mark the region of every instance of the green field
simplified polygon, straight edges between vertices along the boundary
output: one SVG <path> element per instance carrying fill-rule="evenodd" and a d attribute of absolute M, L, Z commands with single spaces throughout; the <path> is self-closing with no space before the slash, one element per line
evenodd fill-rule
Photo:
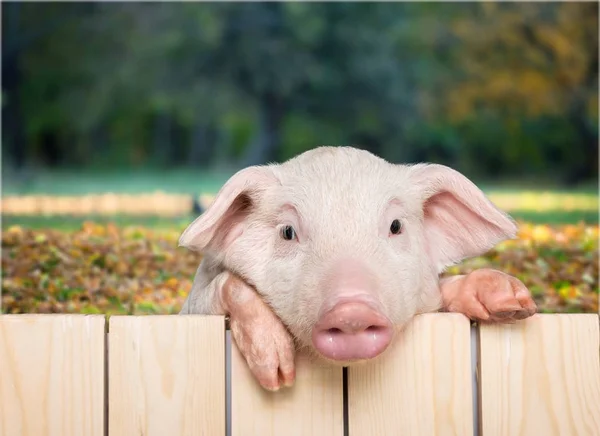
<path fill-rule="evenodd" d="M 102 172 L 88 171 L 84 173 L 72 171 L 60 171 L 36 173 L 35 177 L 23 182 L 16 183 L 9 177 L 3 177 L 2 195 L 27 195 L 36 194 L 59 195 L 80 195 L 109 192 L 116 193 L 135 193 L 161 191 L 168 193 L 183 193 L 196 194 L 200 192 L 216 192 L 234 172 L 233 170 L 225 171 L 208 171 L 180 169 L 162 171 L 148 170 L 125 172 L 121 170 L 113 172 L 101 171 Z"/>
<path fill-rule="evenodd" d="M 82 223 L 86 221 L 93 221 L 99 224 L 113 223 L 121 227 L 132 226 L 138 226 L 162 229 L 182 228 L 191 223 L 195 216 L 191 215 L 173 218 L 163 217 L 145 217 L 120 215 L 120 216 L 98 216 L 76 217 L 51 216 L 47 217 L 39 216 L 2 216 L 2 229 L 5 230 L 11 226 L 18 225 L 26 228 L 37 229 L 51 228 L 59 230 L 72 231 L 81 228 Z M 553 225 L 568 224 L 576 224 L 582 222 L 589 225 L 599 224 L 598 212 L 580 211 L 566 212 L 558 211 L 539 213 L 524 211 L 511 212 L 512 217 L 520 221 L 525 221 L 536 224 L 549 224 Z"/>
<path fill-rule="evenodd" d="M 26 181 L 15 182 L 15 178 L 10 175 L 4 174 L 2 178 L 2 195 L 50 194 L 75 195 L 106 192 L 123 193 L 135 193 L 161 190 L 160 191 L 176 193 L 214 192 L 236 171 L 232 169 L 214 170 L 174 169 L 161 171 L 156 170 L 114 171 L 88 171 L 84 172 L 63 170 L 57 171 L 40 171 Z M 556 185 L 554 180 L 543 180 L 537 179 L 507 179 L 500 181 L 489 181 L 481 180 L 475 181 L 485 192 L 512 192 L 524 190 L 535 190 L 539 191 L 548 190 L 558 193 L 576 193 L 598 195 L 598 180 L 593 180 L 572 189 L 567 189 Z"/>

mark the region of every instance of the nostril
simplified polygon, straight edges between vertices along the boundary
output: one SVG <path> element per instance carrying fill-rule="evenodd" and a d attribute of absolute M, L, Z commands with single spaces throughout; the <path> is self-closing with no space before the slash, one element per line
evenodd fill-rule
<path fill-rule="evenodd" d="M 334 337 L 339 336 L 350 334 L 352 335 L 361 333 L 361 332 L 374 334 L 375 333 L 379 334 L 383 333 L 387 331 L 387 327 L 379 325 L 371 325 L 365 328 L 358 326 L 350 327 L 346 329 L 345 328 L 333 327 L 323 330 L 323 332 L 329 335 Z"/>
<path fill-rule="evenodd" d="M 373 333 L 380 333 L 387 330 L 387 328 L 383 326 L 372 325 L 365 329 L 366 332 Z"/>

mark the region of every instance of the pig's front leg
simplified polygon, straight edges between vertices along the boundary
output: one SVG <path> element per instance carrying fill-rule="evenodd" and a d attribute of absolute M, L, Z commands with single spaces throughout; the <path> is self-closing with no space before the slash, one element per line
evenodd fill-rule
<path fill-rule="evenodd" d="M 537 307 L 529 291 L 523 283 L 515 277 L 497 270 L 489 269 L 478 269 L 466 275 L 453 276 L 440 280 L 440 286 L 443 302 L 443 310 L 462 313 L 471 319 L 481 321 L 511 323 L 531 316 L 536 313 Z"/>
<path fill-rule="evenodd" d="M 261 385 L 266 389 L 277 392 L 281 385 L 288 386 L 293 385 L 295 377 L 294 342 L 291 335 L 281 321 L 253 288 L 232 273 L 224 272 L 227 276 L 223 284 L 222 295 L 223 306 L 230 316 L 230 325 L 232 336 L 245 359 L 251 371 Z"/>
<path fill-rule="evenodd" d="M 269 390 L 278 390 L 281 383 L 285 386 L 291 386 L 295 380 L 294 345 L 292 337 L 281 321 L 251 286 L 238 277 L 207 258 L 198 269 L 192 289 L 181 311 L 182 314 L 199 314 L 228 315 L 232 337 L 254 376 L 263 387 Z"/>

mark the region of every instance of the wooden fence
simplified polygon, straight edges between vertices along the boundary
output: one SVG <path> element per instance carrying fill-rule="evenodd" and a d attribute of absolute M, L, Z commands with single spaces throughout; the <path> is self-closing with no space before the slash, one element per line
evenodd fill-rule
<path fill-rule="evenodd" d="M 107 323 L 102 315 L 36 315 L 0 315 L 0 436 L 135 436 L 222 435 L 247 436 L 340 435 L 365 436 L 407 435 L 564 436 L 600 436 L 600 351 L 599 318 L 596 314 L 540 315 L 514 325 L 473 326 L 460 314 L 425 314 L 414 319 L 381 361 L 346 370 L 322 366 L 299 355 L 296 386 L 276 393 L 265 392 L 256 384 L 235 346 L 231 347 L 222 317 L 191 316 L 113 316 Z"/>

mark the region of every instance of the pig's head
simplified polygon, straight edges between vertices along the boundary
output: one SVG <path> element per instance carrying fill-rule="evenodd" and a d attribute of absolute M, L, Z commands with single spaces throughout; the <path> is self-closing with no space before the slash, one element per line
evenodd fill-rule
<path fill-rule="evenodd" d="M 517 230 L 514 222 L 495 207 L 475 185 L 457 171 L 436 164 L 394 165 L 363 150 L 346 147 L 320 147 L 304 153 L 282 164 L 249 167 L 237 173 L 224 185 L 207 211 L 194 221 L 181 236 L 180 245 L 210 254 L 256 289 L 297 339 L 300 345 L 315 351 L 323 358 L 346 365 L 378 356 L 387 348 L 396 330 L 418 313 L 436 310 L 440 307 L 438 276 L 446 267 L 467 258 L 482 254 L 504 239 L 513 238 Z"/>

